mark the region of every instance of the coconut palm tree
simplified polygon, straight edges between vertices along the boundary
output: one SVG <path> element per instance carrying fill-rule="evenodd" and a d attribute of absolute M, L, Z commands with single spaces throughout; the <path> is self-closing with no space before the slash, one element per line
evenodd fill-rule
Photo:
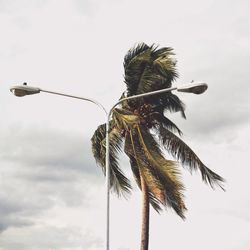
<path fill-rule="evenodd" d="M 141 190 L 143 198 L 142 205 L 143 209 L 142 216 L 141 250 L 148 250 L 149 228 L 149 211 L 150 203 L 157 212 L 161 211 L 163 207 L 171 207 L 181 218 L 185 218 L 184 213 L 186 209 L 183 197 L 184 186 L 180 178 L 180 172 L 179 165 L 186 166 L 192 171 L 199 170 L 204 181 L 212 186 L 219 185 L 223 190 L 222 183 L 224 179 L 205 166 L 199 158 L 185 142 L 179 138 L 183 133 L 173 122 L 166 117 L 165 111 L 176 112 L 180 112 L 183 118 L 185 118 L 184 105 L 180 99 L 171 92 L 155 96 L 145 97 L 138 99 L 124 101 L 119 108 L 113 110 L 109 133 L 110 143 L 110 163 L 111 167 L 110 176 L 110 180 L 111 188 L 119 195 L 123 193 L 129 193 L 131 190 L 130 182 L 119 167 L 118 158 L 118 153 L 123 150 L 129 158 L 132 171 L 137 184 Z M 178 76 L 176 69 L 176 62 L 173 58 L 173 49 L 168 47 L 162 48 L 153 45 L 151 46 L 141 43 L 134 48 L 129 50 L 124 60 L 125 80 L 127 89 L 122 96 L 131 96 L 161 89 L 171 87 L 173 82 Z M 92 148 L 94 156 L 105 174 L 105 153 L 106 149 L 105 140 L 105 124 L 101 124 L 97 129 L 92 138 Z M 170 153 L 177 161 L 167 160 L 164 154 L 164 150 Z"/>

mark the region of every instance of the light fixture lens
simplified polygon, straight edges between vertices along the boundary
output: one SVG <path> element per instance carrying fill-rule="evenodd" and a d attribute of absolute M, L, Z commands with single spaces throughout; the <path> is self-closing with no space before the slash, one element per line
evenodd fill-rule
<path fill-rule="evenodd" d="M 208 86 L 206 83 L 198 82 L 196 83 L 194 83 L 183 86 L 177 88 L 177 91 L 182 92 L 192 93 L 197 94 L 201 94 L 205 92 L 207 90 Z"/>
<path fill-rule="evenodd" d="M 10 88 L 10 90 L 15 96 L 19 97 L 23 97 L 23 96 L 35 94 L 40 92 L 40 89 L 35 87 L 32 87 L 24 85 L 20 85 L 18 86 L 14 86 Z"/>
<path fill-rule="evenodd" d="M 11 91 L 15 96 L 20 97 L 25 96 L 26 95 L 25 91 L 17 89 L 11 89 Z"/>

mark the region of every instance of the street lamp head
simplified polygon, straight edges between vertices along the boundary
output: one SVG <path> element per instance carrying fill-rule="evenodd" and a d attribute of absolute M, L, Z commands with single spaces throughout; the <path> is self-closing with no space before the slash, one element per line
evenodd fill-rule
<path fill-rule="evenodd" d="M 22 85 L 14 86 L 10 88 L 10 91 L 16 96 L 20 97 L 28 95 L 37 94 L 35 93 L 40 93 L 40 89 L 39 88 L 27 86 L 27 84 L 25 83 Z"/>
<path fill-rule="evenodd" d="M 177 87 L 177 91 L 181 92 L 185 92 L 197 94 L 201 94 L 205 92 L 207 90 L 208 86 L 206 83 L 200 82 L 197 82 L 189 84 L 179 87 Z"/>

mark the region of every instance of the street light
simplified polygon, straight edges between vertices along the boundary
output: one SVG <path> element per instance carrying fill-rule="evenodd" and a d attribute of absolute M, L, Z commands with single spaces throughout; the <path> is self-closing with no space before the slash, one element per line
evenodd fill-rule
<path fill-rule="evenodd" d="M 195 82 L 197 83 L 192 82 L 192 83 L 178 87 L 173 87 L 154 91 L 145 93 L 122 98 L 111 108 L 109 112 L 107 112 L 103 105 L 96 101 L 88 98 L 70 95 L 64 93 L 51 91 L 29 86 L 25 83 L 21 85 L 11 87 L 10 90 L 13 94 L 19 97 L 35 94 L 42 92 L 59 95 L 72 98 L 79 99 L 91 102 L 95 104 L 101 108 L 105 113 L 107 118 L 106 123 L 106 156 L 105 160 L 106 172 L 106 250 L 109 250 L 109 240 L 110 218 L 110 156 L 109 151 L 110 153 L 109 136 L 108 132 L 109 130 L 109 124 L 113 109 L 118 105 L 125 101 L 133 99 L 141 98 L 142 97 L 156 95 L 162 93 L 169 92 L 175 90 L 182 92 L 198 94 L 202 94 L 207 90 L 208 86 L 206 83 L 200 82 Z"/>
<path fill-rule="evenodd" d="M 10 88 L 10 90 L 14 95 L 18 97 L 22 97 L 28 95 L 39 93 L 40 93 L 40 89 L 39 88 L 27 86 L 26 82 L 25 84 L 24 82 L 23 85 L 18 86 L 14 86 Z"/>
<path fill-rule="evenodd" d="M 145 96 L 154 95 L 160 93 L 176 90 L 180 92 L 185 92 L 197 94 L 201 94 L 206 91 L 208 87 L 206 83 L 200 82 L 195 82 L 197 83 L 192 83 L 178 87 L 174 87 L 166 89 L 162 89 L 157 91 L 149 92 L 139 95 L 135 95 L 128 98 L 132 99 Z M 37 87 L 35 87 L 27 86 L 27 83 L 23 83 L 23 85 L 19 85 L 11 87 L 10 90 L 13 94 L 19 97 L 22 97 L 28 95 L 36 94 L 42 92 L 43 92 L 60 95 L 73 98 L 82 99 L 88 101 L 94 101 L 87 98 L 85 98 L 66 94 L 52 91 L 44 90 Z M 121 101 L 118 102 L 127 100 L 128 97 L 125 98 L 120 100 Z"/>
<path fill-rule="evenodd" d="M 194 83 L 191 83 L 186 85 L 180 86 L 182 87 L 177 87 L 177 91 L 181 92 L 185 92 L 197 94 L 201 94 L 205 92 L 207 90 L 208 86 L 206 83 L 198 82 Z"/>

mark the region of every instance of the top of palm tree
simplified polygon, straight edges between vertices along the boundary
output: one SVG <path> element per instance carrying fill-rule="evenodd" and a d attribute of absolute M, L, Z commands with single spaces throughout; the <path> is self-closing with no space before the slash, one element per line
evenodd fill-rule
<path fill-rule="evenodd" d="M 149 46 L 144 43 L 140 43 L 134 48 L 128 51 L 128 52 L 124 59 L 125 81 L 127 86 L 128 96 L 133 95 L 140 94 L 161 89 L 171 87 L 172 82 L 178 75 L 175 67 L 177 62 L 171 57 L 174 55 L 172 48 L 168 47 L 158 49 L 156 45 Z"/>
<path fill-rule="evenodd" d="M 159 212 L 162 205 L 166 207 L 168 206 L 174 209 L 178 215 L 184 218 L 185 207 L 182 194 L 184 187 L 180 179 L 180 173 L 177 163 L 166 159 L 162 151 L 166 149 L 181 165 L 186 166 L 192 171 L 199 170 L 202 176 L 203 181 L 207 183 L 212 187 L 218 185 L 223 189 L 222 183 L 224 179 L 205 166 L 203 163 L 193 151 L 180 137 L 182 134 L 181 130 L 170 120 L 165 115 L 165 111 L 176 112 L 180 112 L 183 118 L 186 117 L 184 111 L 185 107 L 182 101 L 176 95 L 171 92 L 162 94 L 124 101 L 119 108 L 114 109 L 109 131 L 110 145 L 111 186 L 118 194 L 130 192 L 131 188 L 130 182 L 123 173 L 119 166 L 117 153 L 121 151 L 124 144 L 124 150 L 129 158 L 132 171 L 139 188 L 142 188 L 141 181 L 143 179 L 147 186 L 150 203 Z M 132 96 L 171 87 L 173 82 L 178 76 L 176 68 L 176 60 L 172 57 L 174 56 L 173 49 L 169 47 L 159 48 L 155 45 L 149 46 L 144 43 L 140 43 L 135 47 L 129 50 L 124 59 L 125 82 L 127 87 L 126 96 Z M 97 128 L 92 138 L 92 147 L 94 155 L 97 161 L 102 167 L 105 175 L 105 153 L 106 149 L 105 130 L 105 123 Z M 156 134 L 151 134 L 153 128 Z"/>
<path fill-rule="evenodd" d="M 124 59 L 124 70 L 125 74 L 124 76 L 127 89 L 127 96 L 131 96 L 171 87 L 173 82 L 178 76 L 176 65 L 176 60 L 172 57 L 174 56 L 173 49 L 170 47 L 159 48 L 154 45 L 149 46 L 144 43 L 141 43 L 129 50 Z M 172 112 L 176 112 L 180 111 L 183 117 L 185 118 L 185 114 L 184 112 L 185 106 L 176 95 L 170 93 L 165 93 L 154 96 L 146 97 L 128 102 L 129 109 L 135 109 L 139 107 L 145 102 L 154 106 L 154 110 L 162 113 L 166 109 Z"/>

